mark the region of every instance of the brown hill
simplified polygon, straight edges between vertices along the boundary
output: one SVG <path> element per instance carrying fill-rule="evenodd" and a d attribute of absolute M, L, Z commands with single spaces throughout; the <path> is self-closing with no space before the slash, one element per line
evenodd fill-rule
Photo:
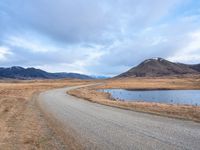
<path fill-rule="evenodd" d="M 178 63 L 171 62 L 167 60 L 160 58 L 153 58 L 151 59 L 147 59 L 137 66 L 131 69 L 126 72 L 119 75 L 116 77 L 151 77 L 168 76 L 172 76 L 190 74 L 200 74 L 200 64 L 196 65 L 189 65 Z"/>
<path fill-rule="evenodd" d="M 197 65 L 189 65 L 189 67 L 199 72 L 200 72 L 200 64 L 195 64 Z"/>

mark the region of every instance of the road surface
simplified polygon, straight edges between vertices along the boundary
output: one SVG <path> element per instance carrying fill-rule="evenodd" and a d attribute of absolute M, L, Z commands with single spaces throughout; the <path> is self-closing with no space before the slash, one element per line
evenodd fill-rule
<path fill-rule="evenodd" d="M 190 121 L 186 121 L 142 113 L 115 108 L 94 103 L 89 102 L 66 94 L 66 91 L 78 87 L 66 87 L 68 88 L 56 89 L 41 93 L 38 100 L 40 106 L 42 110 L 49 114 L 58 121 L 62 127 L 63 131 L 69 134 L 69 128 L 77 139 L 76 140 L 81 143 L 84 149 L 91 149 L 114 150 L 156 150 L 170 150 L 177 149 L 200 150 L 200 124 Z"/>

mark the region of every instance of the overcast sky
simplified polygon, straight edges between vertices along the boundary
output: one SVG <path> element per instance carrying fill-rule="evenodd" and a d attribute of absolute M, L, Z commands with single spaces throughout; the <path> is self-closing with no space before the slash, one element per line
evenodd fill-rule
<path fill-rule="evenodd" d="M 35 67 L 43 69 L 52 72 L 74 72 L 83 73 L 91 75 L 116 75 L 136 65 L 145 59 L 153 57 L 162 57 L 176 62 L 191 63 L 200 63 L 200 1 L 196 0 L 0 0 L 0 66 L 12 66 Z"/>

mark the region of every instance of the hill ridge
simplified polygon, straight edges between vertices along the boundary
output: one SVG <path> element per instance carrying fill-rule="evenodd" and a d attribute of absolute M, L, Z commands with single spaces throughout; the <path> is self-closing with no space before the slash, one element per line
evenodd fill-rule
<path fill-rule="evenodd" d="M 134 67 L 127 71 L 117 76 L 118 77 L 151 77 L 168 76 L 180 75 L 191 74 L 200 74 L 200 64 L 192 65 L 185 64 L 172 62 L 162 58 L 158 57 L 154 57 L 154 58 L 147 59 L 140 63 L 138 66 Z"/>
<path fill-rule="evenodd" d="M 68 78 L 85 79 L 91 79 L 93 78 L 87 75 L 76 73 L 64 73 L 66 72 L 58 73 L 50 73 L 43 70 L 32 67 L 24 68 L 20 66 L 14 66 L 10 67 L 0 67 L 0 78 L 2 79 L 6 78 L 11 79 L 57 79 Z"/>

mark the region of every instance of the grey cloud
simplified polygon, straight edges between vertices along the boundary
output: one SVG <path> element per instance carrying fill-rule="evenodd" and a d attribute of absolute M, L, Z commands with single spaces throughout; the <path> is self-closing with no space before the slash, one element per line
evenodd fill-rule
<path fill-rule="evenodd" d="M 57 51 L 40 53 L 38 52 L 33 52 L 27 49 L 20 47 L 10 47 L 11 51 L 13 54 L 8 57 L 8 62 L 7 60 L 4 64 L 3 62 L 0 64 L 5 66 L 10 65 L 20 65 L 25 66 L 23 65 L 29 66 L 27 65 L 33 66 L 37 66 L 46 64 L 50 65 L 55 64 L 69 63 L 68 64 L 74 63 L 76 60 L 80 60 L 84 58 L 85 57 L 87 57 L 88 53 L 91 53 L 91 51 L 86 51 L 81 53 L 76 51 L 70 50 L 65 50 L 65 49 Z"/>
<path fill-rule="evenodd" d="M 86 67 L 78 70 L 85 70 L 93 74 L 117 74 L 137 64 L 144 59 L 157 56 L 167 58 L 176 54 L 177 51 L 187 46 L 188 42 L 191 40 L 188 34 L 200 29 L 199 24 L 200 17 L 197 11 L 191 10 L 199 8 L 190 6 L 188 12 L 184 8 L 192 1 L 176 0 L 167 0 L 163 1 L 159 0 L 105 0 L 53 0 L 31 0 L 27 1 L 23 0 L 0 0 L 0 45 L 9 47 L 13 54 L 8 57 L 9 62 L 1 63 L 1 65 L 11 65 L 15 64 L 22 65 L 41 66 L 50 65 L 55 66 L 63 63 L 80 65 L 79 68 Z M 28 40 L 35 40 L 41 44 L 47 49 L 53 47 L 56 51 L 43 52 L 39 50 L 35 51 L 31 50 L 31 47 L 25 47 L 4 42 L 11 36 L 19 35 L 20 38 L 33 37 Z"/>
<path fill-rule="evenodd" d="M 89 0 L 85 1 L 77 0 L 61 0 L 57 1 L 47 0 L 31 0 L 33 1 L 15 0 L 14 2 L 10 0 L 2 1 L 2 13 L 7 14 L 6 18 L 9 18 L 15 22 L 14 26 L 18 26 L 23 28 L 27 28 L 29 27 L 42 33 L 57 39 L 60 40 L 71 43 L 84 42 L 93 42 L 97 43 L 102 42 L 112 42 L 113 38 L 120 37 L 124 34 L 130 34 L 130 28 L 138 29 L 139 27 L 147 25 L 153 22 L 167 14 L 170 9 L 172 5 L 176 4 L 178 0 L 167 0 L 163 2 L 156 0 L 152 1 L 144 0 L 139 1 L 131 0 L 117 0 L 119 1 L 111 0 L 108 1 L 104 0 L 100 1 L 96 0 Z M 132 29 L 131 32 L 135 32 Z"/>
<path fill-rule="evenodd" d="M 108 65 L 113 66 L 118 66 L 123 65 L 131 67 L 146 59 L 153 57 L 159 57 L 168 58 L 179 50 L 180 50 L 187 46 L 188 44 L 191 40 L 189 36 L 189 33 L 194 32 L 199 29 L 199 17 L 189 21 L 184 19 L 184 17 L 172 22 L 171 23 L 153 27 L 153 28 L 148 29 L 151 31 L 143 31 L 139 32 L 134 38 L 130 40 L 130 39 L 122 41 L 114 47 L 110 48 L 108 53 L 103 57 L 102 58 L 102 62 L 106 62 L 107 64 Z"/>

